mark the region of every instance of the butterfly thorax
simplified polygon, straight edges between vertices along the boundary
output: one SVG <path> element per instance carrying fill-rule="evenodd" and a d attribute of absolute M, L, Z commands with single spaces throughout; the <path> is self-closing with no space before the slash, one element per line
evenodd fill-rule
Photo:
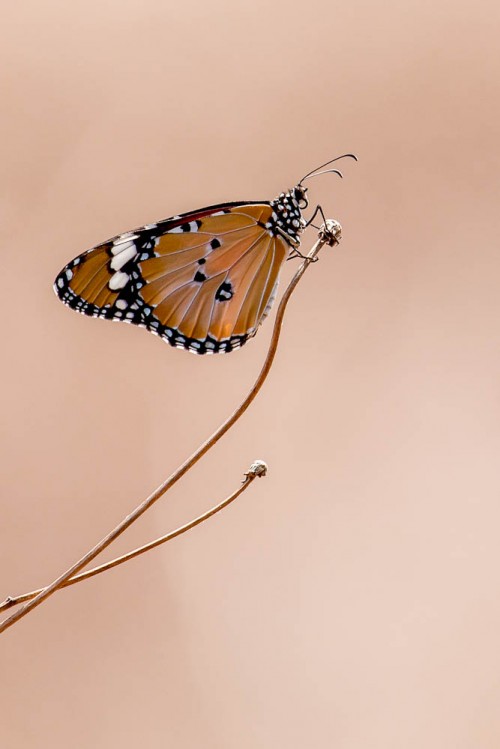
<path fill-rule="evenodd" d="M 286 192 L 282 193 L 271 202 L 273 213 L 271 219 L 272 230 L 292 240 L 291 244 L 296 245 L 300 245 L 300 235 L 304 229 L 305 225 L 301 209 L 307 205 L 307 201 L 304 192 L 299 188 L 296 187 Z"/>

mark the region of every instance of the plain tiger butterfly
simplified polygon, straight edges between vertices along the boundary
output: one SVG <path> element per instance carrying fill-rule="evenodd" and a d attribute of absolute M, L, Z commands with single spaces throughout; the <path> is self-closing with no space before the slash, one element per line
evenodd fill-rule
<path fill-rule="evenodd" d="M 63 303 L 85 315 L 130 323 L 143 327 L 175 346 L 199 354 L 228 353 L 240 347 L 255 334 L 268 313 L 275 298 L 280 270 L 287 257 L 299 255 L 301 233 L 312 221 L 319 208 L 307 223 L 301 214 L 308 204 L 303 180 L 326 172 L 318 171 L 340 158 L 354 155 L 348 154 L 321 165 L 301 179 L 296 186 L 271 201 L 233 202 L 207 207 L 157 222 L 119 235 L 81 254 L 65 266 L 55 280 L 54 290 Z M 341 225 L 335 222 L 336 239 L 340 238 Z"/>

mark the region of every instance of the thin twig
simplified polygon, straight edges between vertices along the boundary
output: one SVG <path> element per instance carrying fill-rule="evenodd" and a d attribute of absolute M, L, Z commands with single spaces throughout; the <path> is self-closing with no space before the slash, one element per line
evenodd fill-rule
<path fill-rule="evenodd" d="M 127 516 L 108 534 L 80 559 L 37 595 L 0 623 L 0 634 L 25 616 L 52 595 L 72 577 L 79 572 L 118 537 L 145 512 L 183 476 L 210 450 L 244 413 L 255 398 L 267 377 L 275 357 L 285 311 L 290 297 L 307 268 L 315 259 L 324 244 L 333 244 L 336 240 L 328 226 L 320 231 L 318 239 L 293 277 L 283 295 L 277 310 L 272 337 L 266 358 L 259 374 L 249 393 L 237 408 L 210 437 L 147 498 Z"/>
<path fill-rule="evenodd" d="M 266 475 L 267 465 L 261 461 L 256 461 L 245 475 L 245 479 L 238 488 L 221 502 L 206 512 L 173 531 L 121 556 L 70 578 L 60 587 L 64 588 L 83 581 L 128 561 L 169 541 L 185 533 L 189 530 L 199 525 L 225 508 L 241 495 L 251 484 L 255 478 Z M 0 605 L 0 612 L 11 608 L 19 604 L 32 599 L 45 589 L 43 588 L 16 596 L 8 596 Z"/>

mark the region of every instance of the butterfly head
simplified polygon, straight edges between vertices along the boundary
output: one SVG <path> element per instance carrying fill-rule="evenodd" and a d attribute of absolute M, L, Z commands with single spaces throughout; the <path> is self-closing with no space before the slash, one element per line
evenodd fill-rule
<path fill-rule="evenodd" d="M 300 184 L 299 184 L 290 191 L 299 208 L 303 210 L 308 207 L 309 201 L 307 195 L 308 188 Z"/>

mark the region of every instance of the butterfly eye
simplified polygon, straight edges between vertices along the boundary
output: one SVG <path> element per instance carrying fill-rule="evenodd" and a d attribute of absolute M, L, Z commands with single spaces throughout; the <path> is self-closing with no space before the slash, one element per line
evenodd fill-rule
<path fill-rule="evenodd" d="M 307 190 L 308 189 L 299 184 L 294 189 L 294 195 L 301 210 L 307 208 L 309 202 L 306 196 Z"/>

